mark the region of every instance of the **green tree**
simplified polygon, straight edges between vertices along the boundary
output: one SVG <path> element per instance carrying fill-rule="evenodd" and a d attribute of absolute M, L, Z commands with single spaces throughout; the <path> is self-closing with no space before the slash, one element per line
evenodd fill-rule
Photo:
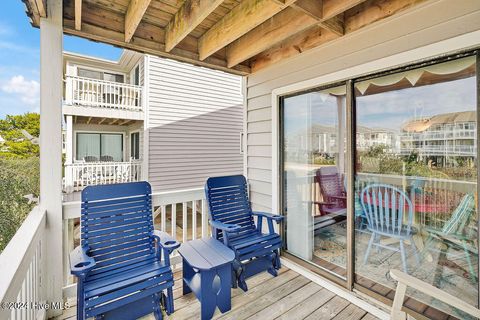
<path fill-rule="evenodd" d="M 39 192 L 39 160 L 37 157 L 23 158 L 10 158 L 0 157 L 0 252 L 4 249 L 35 204 L 36 203 L 28 203 L 28 200 L 23 197 L 29 193 L 38 196 Z"/>
<path fill-rule="evenodd" d="M 4 119 L 0 119 L 0 136 L 5 140 L 0 146 L 0 252 L 3 250 L 13 236 L 35 204 L 29 202 L 23 197 L 28 194 L 32 194 L 37 197 L 39 193 L 39 147 L 31 142 L 21 131 L 24 130 L 34 137 L 38 137 L 40 132 L 39 114 L 35 113 L 26 113 L 22 115 L 7 115 Z"/>
<path fill-rule="evenodd" d="M 0 119 L 0 135 L 5 141 L 0 148 L 0 156 L 11 158 L 20 158 L 39 157 L 39 146 L 34 144 L 26 138 L 22 132 L 24 130 L 34 137 L 38 137 L 40 133 L 40 115 L 37 113 L 26 113 L 22 115 L 7 115 L 5 119 Z"/>

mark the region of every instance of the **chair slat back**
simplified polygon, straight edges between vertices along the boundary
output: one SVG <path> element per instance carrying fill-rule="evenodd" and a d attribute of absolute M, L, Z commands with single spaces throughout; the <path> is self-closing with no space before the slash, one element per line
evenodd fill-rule
<path fill-rule="evenodd" d="M 241 232 L 233 238 L 241 236 L 243 234 L 255 229 L 254 221 L 248 197 L 248 191 L 246 179 L 243 175 L 236 175 L 234 176 L 212 177 L 207 180 L 205 187 L 205 192 L 209 205 L 209 211 L 210 219 L 228 224 L 235 224 L 241 226 Z M 221 231 L 217 230 L 216 234 L 212 235 L 218 240 L 222 240 L 223 236 Z"/>
<path fill-rule="evenodd" d="M 89 247 L 91 256 L 96 260 L 96 267 L 92 274 L 107 272 L 122 267 L 141 262 L 156 256 L 155 244 L 153 238 L 153 226 L 151 192 L 151 185 L 147 182 L 134 182 L 130 183 L 92 186 L 86 187 L 82 192 L 81 217 L 81 245 Z"/>
<path fill-rule="evenodd" d="M 452 214 L 451 218 L 447 221 L 442 229 L 442 232 L 448 234 L 460 234 L 464 232 L 466 227 L 469 223 L 474 214 L 475 210 L 475 200 L 473 194 L 467 193 L 461 200 L 459 204 Z"/>
<path fill-rule="evenodd" d="M 334 202 L 337 200 L 334 198 L 331 196 L 341 196 L 345 194 L 345 190 L 343 185 L 342 176 L 337 172 L 336 167 L 326 167 L 316 170 L 316 177 L 319 184 L 322 195 L 324 197 L 324 201 L 330 202 Z"/>
<path fill-rule="evenodd" d="M 373 230 L 389 234 L 408 235 L 411 233 L 411 227 L 413 220 L 413 206 L 411 201 L 405 193 L 394 186 L 382 184 L 373 184 L 365 187 L 360 194 L 360 199 L 363 210 L 367 219 L 368 227 Z"/>

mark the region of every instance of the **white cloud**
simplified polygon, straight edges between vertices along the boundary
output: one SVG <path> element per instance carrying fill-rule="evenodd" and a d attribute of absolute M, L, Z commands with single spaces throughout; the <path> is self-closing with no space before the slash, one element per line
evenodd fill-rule
<path fill-rule="evenodd" d="M 27 80 L 24 76 L 20 75 L 16 75 L 9 79 L 1 88 L 3 92 L 13 95 L 15 95 L 24 103 L 31 107 L 38 108 L 39 103 L 40 85 L 38 81 L 32 80 Z"/>

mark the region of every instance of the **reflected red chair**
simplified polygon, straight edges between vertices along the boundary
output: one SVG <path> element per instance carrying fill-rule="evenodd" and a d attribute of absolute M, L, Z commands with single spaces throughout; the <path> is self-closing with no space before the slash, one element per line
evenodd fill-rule
<path fill-rule="evenodd" d="M 339 174 L 336 167 L 333 166 L 329 167 L 325 167 L 321 168 L 316 171 L 315 182 L 318 183 L 322 197 L 322 201 L 313 201 L 317 205 L 321 215 L 326 215 L 336 213 L 345 212 L 346 208 L 346 194 L 343 181 L 343 175 Z"/>

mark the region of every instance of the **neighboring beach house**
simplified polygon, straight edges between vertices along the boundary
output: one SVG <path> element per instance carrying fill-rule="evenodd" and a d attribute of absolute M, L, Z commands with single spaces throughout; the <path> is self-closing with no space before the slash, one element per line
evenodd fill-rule
<path fill-rule="evenodd" d="M 71 53 L 64 53 L 65 86 L 63 111 L 65 136 L 64 192 L 69 193 L 79 191 L 89 185 L 148 180 L 158 192 L 202 187 L 206 177 L 234 173 L 243 173 L 243 160 L 241 142 L 243 127 L 243 115 L 242 78 L 236 75 L 125 50 L 117 62 Z"/>

